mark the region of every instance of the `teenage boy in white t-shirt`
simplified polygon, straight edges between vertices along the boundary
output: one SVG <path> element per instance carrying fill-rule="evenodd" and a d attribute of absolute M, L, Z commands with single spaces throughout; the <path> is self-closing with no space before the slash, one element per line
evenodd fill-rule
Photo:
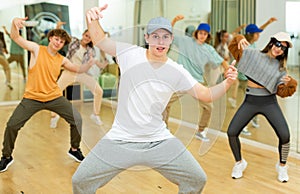
<path fill-rule="evenodd" d="M 234 81 L 237 76 L 237 71 L 232 65 L 226 73 L 227 78 L 221 83 L 211 88 L 207 88 L 200 84 L 181 66 L 167 57 L 167 52 L 173 39 L 172 28 L 170 21 L 161 17 L 151 19 L 147 26 L 147 32 L 145 35 L 145 40 L 149 45 L 148 49 L 125 43 L 116 42 L 106 37 L 103 30 L 98 21 L 102 16 L 102 11 L 106 9 L 107 5 L 102 7 L 96 7 L 89 10 L 86 15 L 90 34 L 95 45 L 107 53 L 112 56 L 116 56 L 120 69 L 121 73 L 117 111 L 113 125 L 109 132 L 104 136 L 90 152 L 74 174 L 72 180 L 74 194 L 88 194 L 95 193 L 97 189 L 103 186 L 118 174 L 124 170 L 136 165 L 140 165 L 149 167 L 157 171 L 173 183 L 179 186 L 179 193 L 201 193 L 206 182 L 206 174 L 198 163 L 191 154 L 179 140 L 171 134 L 162 118 L 162 114 L 170 98 L 174 92 L 185 91 L 197 99 L 209 102 L 222 96 Z"/>

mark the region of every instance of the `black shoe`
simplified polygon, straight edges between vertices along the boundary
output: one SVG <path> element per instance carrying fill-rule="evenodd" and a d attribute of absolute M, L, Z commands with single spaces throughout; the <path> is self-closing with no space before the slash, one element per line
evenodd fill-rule
<path fill-rule="evenodd" d="M 7 170 L 9 166 L 13 163 L 13 158 L 11 156 L 8 158 L 3 156 L 2 158 L 1 156 L 0 167 L 0 172 L 3 172 Z"/>
<path fill-rule="evenodd" d="M 68 155 L 72 158 L 77 162 L 81 162 L 84 158 L 84 156 L 83 156 L 81 151 L 80 148 L 76 148 L 78 149 L 76 151 L 72 151 L 72 149 L 71 147 L 68 153 Z"/>

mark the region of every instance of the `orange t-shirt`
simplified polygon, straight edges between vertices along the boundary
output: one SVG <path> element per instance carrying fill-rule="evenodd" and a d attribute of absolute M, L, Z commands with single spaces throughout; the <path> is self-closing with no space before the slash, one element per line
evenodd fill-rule
<path fill-rule="evenodd" d="M 60 73 L 62 62 L 64 57 L 58 53 L 54 56 L 50 55 L 47 50 L 47 46 L 40 46 L 38 55 L 36 63 L 28 72 L 28 79 L 23 97 L 26 98 L 35 100 L 43 102 L 50 101 L 59 97 L 62 96 L 62 92 L 57 84 L 57 80 Z"/>

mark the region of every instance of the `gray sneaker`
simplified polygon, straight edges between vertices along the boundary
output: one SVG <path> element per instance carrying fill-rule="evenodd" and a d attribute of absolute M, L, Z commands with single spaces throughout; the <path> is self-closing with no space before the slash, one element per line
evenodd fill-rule
<path fill-rule="evenodd" d="M 253 119 L 252 118 L 251 123 L 254 128 L 259 128 L 260 126 L 257 120 L 258 119 Z"/>
<path fill-rule="evenodd" d="M 236 106 L 236 100 L 233 98 L 229 97 L 228 100 L 232 108 L 236 108 L 237 104 Z"/>
<path fill-rule="evenodd" d="M 50 128 L 56 128 L 57 126 L 58 121 L 60 117 L 61 116 L 57 115 L 56 116 L 51 118 L 50 123 Z"/>
<path fill-rule="evenodd" d="M 206 136 L 206 132 L 198 132 L 195 134 L 195 138 L 203 141 L 204 142 L 208 142 L 211 140 Z"/>
<path fill-rule="evenodd" d="M 248 129 L 247 127 L 248 126 L 244 127 L 241 133 L 241 134 L 249 136 L 251 135 L 251 133 Z"/>

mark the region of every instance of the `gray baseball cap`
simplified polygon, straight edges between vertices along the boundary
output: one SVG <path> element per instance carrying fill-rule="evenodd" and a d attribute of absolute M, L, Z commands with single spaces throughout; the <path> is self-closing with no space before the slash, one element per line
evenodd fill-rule
<path fill-rule="evenodd" d="M 167 19 L 163 17 L 155 17 L 157 18 L 153 18 L 148 22 L 146 32 L 147 30 L 147 34 L 150 34 L 159 29 L 164 29 L 170 32 L 171 34 L 172 32 L 172 27 L 171 22 Z"/>

